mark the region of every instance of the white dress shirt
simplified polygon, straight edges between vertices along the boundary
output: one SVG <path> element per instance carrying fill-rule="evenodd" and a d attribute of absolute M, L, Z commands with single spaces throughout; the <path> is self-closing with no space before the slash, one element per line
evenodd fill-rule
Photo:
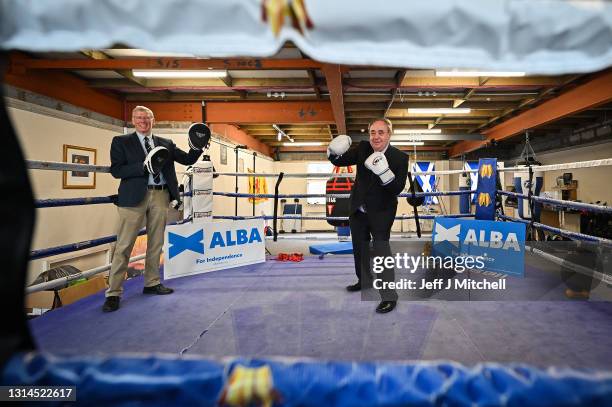
<path fill-rule="evenodd" d="M 145 157 L 148 154 L 145 145 L 145 137 L 148 138 L 149 143 L 151 147 L 151 149 L 155 148 L 155 145 L 152 137 L 152 133 L 148 135 L 143 134 L 139 132 L 136 132 L 140 141 L 142 147 L 145 153 Z M 165 185 L 166 183 L 165 179 L 161 171 L 159 175 L 160 179 L 160 183 L 156 183 L 152 174 L 149 174 L 148 185 Z"/>

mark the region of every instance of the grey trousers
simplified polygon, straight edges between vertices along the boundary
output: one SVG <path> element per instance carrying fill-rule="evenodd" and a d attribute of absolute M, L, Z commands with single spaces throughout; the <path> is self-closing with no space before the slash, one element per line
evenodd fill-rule
<path fill-rule="evenodd" d="M 144 278 L 146 287 L 151 287 L 160 284 L 160 275 L 159 270 L 161 253 L 163 246 L 165 228 L 169 203 L 169 194 L 167 190 L 148 190 L 142 202 L 137 207 L 118 207 L 119 220 L 117 230 L 117 242 L 114 250 L 109 277 L 109 286 L 106 292 L 106 297 L 113 296 L 121 296 L 123 290 L 122 286 L 129 263 L 129 258 L 139 231 L 145 225 L 147 229 L 147 245 Z"/>

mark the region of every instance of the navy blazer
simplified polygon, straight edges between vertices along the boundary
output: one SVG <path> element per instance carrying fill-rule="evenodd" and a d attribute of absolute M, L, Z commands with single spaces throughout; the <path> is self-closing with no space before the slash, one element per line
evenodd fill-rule
<path fill-rule="evenodd" d="M 351 191 L 350 202 L 350 214 L 354 213 L 364 203 L 368 214 L 378 213 L 388 220 L 395 217 L 398 203 L 397 195 L 401 193 L 405 186 L 408 173 L 408 156 L 398 149 L 390 145 L 384 153 L 391 170 L 396 178 L 388 184 L 383 186 L 379 177 L 365 166 L 365 161 L 374 151 L 368 141 L 362 141 L 358 144 L 353 146 L 347 152 L 340 156 L 331 155 L 329 159 L 335 166 L 346 166 L 357 165 L 355 182 Z"/>
<path fill-rule="evenodd" d="M 146 155 L 136 132 L 130 134 L 115 136 L 112 141 L 110 150 L 111 164 L 110 170 L 113 177 L 121 180 L 119 187 L 117 205 L 121 207 L 134 207 L 139 205 L 144 198 L 147 191 L 149 174 L 144 169 L 143 165 Z M 175 161 L 184 165 L 192 165 L 197 161 L 202 151 L 192 150 L 187 153 L 176 147 L 172 140 L 152 135 L 155 147 L 162 146 L 169 150 L 169 159 L 161 170 L 166 182 L 171 200 L 179 200 L 178 183 L 174 165 Z"/>

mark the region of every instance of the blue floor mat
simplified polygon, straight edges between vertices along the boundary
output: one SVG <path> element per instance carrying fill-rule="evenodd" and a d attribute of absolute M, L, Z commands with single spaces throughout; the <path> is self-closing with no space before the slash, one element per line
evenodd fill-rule
<path fill-rule="evenodd" d="M 335 242 L 325 244 L 313 245 L 309 246 L 310 253 L 318 255 L 333 254 L 353 254 L 352 242 Z"/>

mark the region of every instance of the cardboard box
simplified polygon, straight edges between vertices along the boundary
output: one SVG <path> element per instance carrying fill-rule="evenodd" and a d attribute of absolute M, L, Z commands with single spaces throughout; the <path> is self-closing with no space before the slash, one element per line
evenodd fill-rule
<path fill-rule="evenodd" d="M 25 308 L 29 311 L 36 308 L 45 309 L 53 309 L 70 304 L 106 288 L 107 284 L 104 275 L 97 275 L 84 282 L 58 290 L 40 291 L 26 295 L 25 300 Z"/>
<path fill-rule="evenodd" d="M 81 299 L 100 291 L 101 290 L 106 288 L 106 285 L 104 277 L 100 275 L 96 275 L 88 280 L 79 284 L 64 288 L 58 291 L 60 301 L 63 306 L 73 303 Z"/>
<path fill-rule="evenodd" d="M 50 309 L 54 308 L 55 292 L 53 291 L 40 291 L 25 295 L 25 308 L 31 311 L 31 310 L 35 308 L 46 309 Z"/>

